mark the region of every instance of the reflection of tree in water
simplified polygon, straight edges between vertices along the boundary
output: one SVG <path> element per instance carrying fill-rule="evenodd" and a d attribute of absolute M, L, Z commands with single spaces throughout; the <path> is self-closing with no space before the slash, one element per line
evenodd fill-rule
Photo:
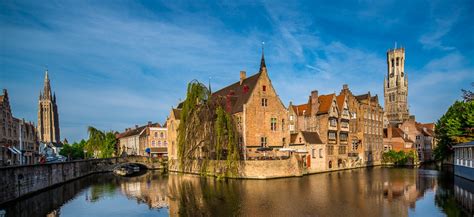
<path fill-rule="evenodd" d="M 435 195 L 435 204 L 440 207 L 447 216 L 467 216 L 467 214 L 463 212 L 455 198 L 454 191 L 454 176 L 451 167 L 444 167 L 440 172 L 438 178 L 439 187 Z"/>
<path fill-rule="evenodd" d="M 90 191 L 90 197 L 88 198 L 90 202 L 96 202 L 105 197 L 113 197 L 114 193 L 116 189 L 116 184 L 114 183 L 103 183 L 105 184 L 96 185 L 92 185 Z"/>
<path fill-rule="evenodd" d="M 219 181 L 212 178 L 186 177 L 179 175 L 169 177 L 170 214 L 173 215 L 173 214 L 181 216 L 239 216 L 241 201 L 238 189 L 238 180 Z"/>

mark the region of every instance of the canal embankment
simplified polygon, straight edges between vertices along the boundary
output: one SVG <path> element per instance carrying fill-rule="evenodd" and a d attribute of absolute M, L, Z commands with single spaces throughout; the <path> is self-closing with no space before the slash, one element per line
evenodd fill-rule
<path fill-rule="evenodd" d="M 123 158 L 92 159 L 64 162 L 18 166 L 2 167 L 0 169 L 0 183 L 3 183 L 0 187 L 0 204 L 2 204 L 25 196 L 40 191 L 83 177 L 96 173 L 111 172 L 117 165 L 129 163 L 136 163 L 144 165 L 149 169 L 159 169 L 166 168 L 166 165 L 160 160 L 144 157 L 134 156 Z"/>

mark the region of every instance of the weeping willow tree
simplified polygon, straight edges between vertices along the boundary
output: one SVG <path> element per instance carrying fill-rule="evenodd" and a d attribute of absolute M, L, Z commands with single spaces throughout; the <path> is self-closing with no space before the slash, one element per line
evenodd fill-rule
<path fill-rule="evenodd" d="M 194 80 L 188 84 L 187 94 L 182 106 L 177 142 L 178 146 L 178 157 L 180 170 L 185 171 L 189 169 L 193 160 L 202 160 L 201 164 L 201 168 L 204 172 L 209 160 L 227 160 L 225 173 L 236 171 L 238 161 L 240 156 L 236 138 L 235 124 L 231 115 L 223 109 L 221 105 L 223 100 L 216 97 L 211 99 L 211 94 L 207 87 L 201 83 Z"/>
<path fill-rule="evenodd" d="M 88 129 L 89 138 L 85 145 L 84 149 L 86 150 L 89 155 L 93 154 L 97 157 L 104 158 L 112 157 L 115 151 L 116 139 L 114 132 L 110 131 L 108 132 L 102 131 L 91 126 L 89 126 Z"/>

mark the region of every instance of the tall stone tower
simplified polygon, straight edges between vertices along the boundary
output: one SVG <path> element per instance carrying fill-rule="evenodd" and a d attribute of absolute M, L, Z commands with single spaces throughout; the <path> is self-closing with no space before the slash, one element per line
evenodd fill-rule
<path fill-rule="evenodd" d="M 44 83 L 44 89 L 42 94 L 40 90 L 38 116 L 38 135 L 39 141 L 47 143 L 60 143 L 60 137 L 59 118 L 58 111 L 56 103 L 56 98 L 55 94 L 56 93 L 52 94 L 49 77 L 48 76 L 48 72 L 46 69 Z"/>
<path fill-rule="evenodd" d="M 409 119 L 408 100 L 408 81 L 404 70 L 405 54 L 405 48 L 396 48 L 387 51 L 387 74 L 384 80 L 384 91 L 385 111 L 385 115 L 388 120 L 390 124 L 397 124 Z"/>

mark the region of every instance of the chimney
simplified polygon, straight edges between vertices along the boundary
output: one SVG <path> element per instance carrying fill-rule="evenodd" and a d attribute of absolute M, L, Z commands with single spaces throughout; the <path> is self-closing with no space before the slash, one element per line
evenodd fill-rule
<path fill-rule="evenodd" d="M 311 116 L 315 116 L 318 111 L 319 107 L 318 96 L 318 92 L 317 90 L 313 90 L 312 92 L 311 90 L 310 103 L 311 103 L 310 106 Z"/>
<path fill-rule="evenodd" d="M 343 84 L 343 90 L 347 90 L 348 88 L 348 84 Z"/>
<path fill-rule="evenodd" d="M 241 86 L 243 82 L 246 78 L 246 71 L 240 71 L 240 84 Z"/>

